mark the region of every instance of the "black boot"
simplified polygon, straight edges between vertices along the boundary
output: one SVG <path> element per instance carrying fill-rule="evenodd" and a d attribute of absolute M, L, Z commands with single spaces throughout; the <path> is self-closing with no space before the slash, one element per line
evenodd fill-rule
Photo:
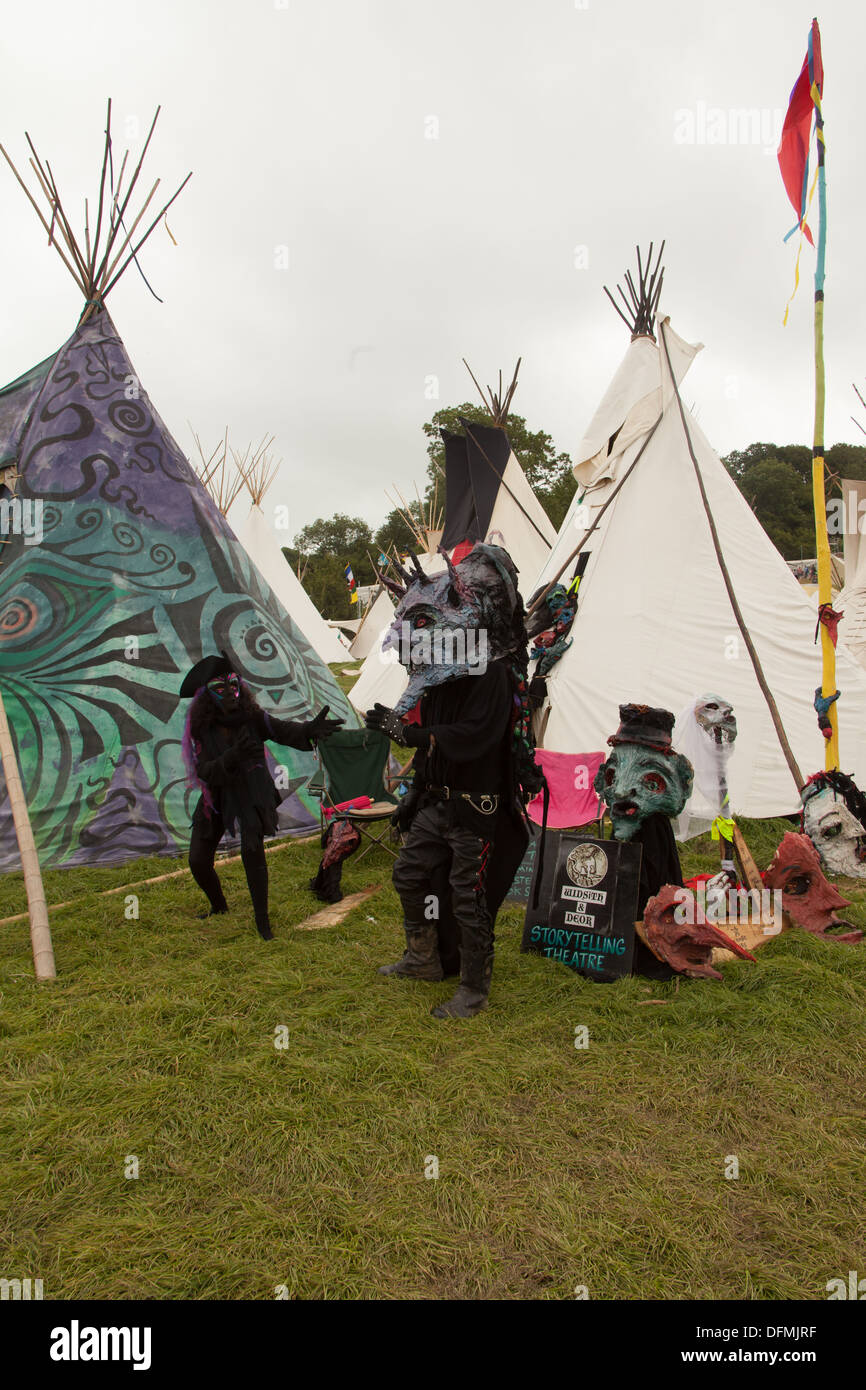
<path fill-rule="evenodd" d="M 254 910 L 256 928 L 260 936 L 265 940 L 273 940 L 273 933 L 271 929 L 268 912 L 268 869 L 266 865 L 245 866 L 247 880 Z"/>
<path fill-rule="evenodd" d="M 218 876 L 212 864 L 201 863 L 191 857 L 190 866 L 193 877 L 208 899 L 209 907 L 207 911 L 197 914 L 199 919 L 204 919 L 213 915 L 227 913 L 228 908 Z"/>
<path fill-rule="evenodd" d="M 431 1010 L 432 1017 L 440 1018 L 471 1018 L 487 1007 L 492 973 L 493 950 L 463 949 L 461 951 L 461 983 L 452 998 Z"/>
<path fill-rule="evenodd" d="M 227 914 L 228 910 L 228 906 L 223 898 L 222 903 L 211 905 L 208 910 L 198 913 L 197 920 L 205 920 L 215 915 Z"/>
<path fill-rule="evenodd" d="M 377 973 L 437 982 L 443 980 L 444 976 L 439 954 L 436 925 L 427 925 L 423 927 L 405 927 L 407 948 L 400 960 L 393 964 L 380 967 Z"/>

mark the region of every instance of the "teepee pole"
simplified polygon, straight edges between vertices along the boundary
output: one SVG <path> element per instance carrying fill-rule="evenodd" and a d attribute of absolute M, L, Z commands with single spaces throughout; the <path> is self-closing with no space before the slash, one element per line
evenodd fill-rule
<path fill-rule="evenodd" d="M 793 777 L 799 793 L 804 785 L 804 779 L 788 740 L 777 705 L 766 681 L 758 655 L 742 614 L 722 551 L 720 541 L 701 472 L 694 449 L 678 386 L 672 365 L 666 338 L 665 325 L 661 321 L 659 328 L 674 393 L 676 398 L 690 456 L 695 472 L 717 559 L 735 618 L 752 663 L 758 683 L 769 709 L 770 715 L 786 761 Z"/>
<path fill-rule="evenodd" d="M 817 20 L 813 20 L 813 38 L 809 46 L 811 95 L 815 110 L 819 215 L 819 226 L 816 253 L 814 307 L 815 397 L 814 415 L 812 479 L 816 535 L 819 607 L 832 604 L 831 563 L 827 526 L 824 475 L 824 441 L 825 377 L 823 343 L 825 257 L 827 223 L 824 126 L 821 102 L 822 93 L 815 79 L 814 66 L 814 37 L 820 42 Z M 826 698 L 836 693 L 835 647 L 826 624 L 821 623 L 822 677 L 821 694 Z M 833 702 L 827 711 L 832 733 L 825 747 L 825 766 L 828 771 L 839 767 L 837 702 Z"/>
<path fill-rule="evenodd" d="M 607 509 L 611 505 L 630 476 L 652 439 L 663 417 L 663 411 L 657 418 L 634 459 L 601 508 L 598 515 L 590 526 L 584 533 L 579 543 L 533 602 L 527 612 L 527 619 L 534 614 L 544 601 L 550 591 L 558 582 L 563 574 L 577 557 L 597 527 Z"/>
<path fill-rule="evenodd" d="M 46 902 L 38 858 L 18 766 L 4 704 L 0 692 L 0 761 L 5 779 L 21 858 L 29 909 L 31 941 L 36 978 L 41 981 L 57 978 Z"/>

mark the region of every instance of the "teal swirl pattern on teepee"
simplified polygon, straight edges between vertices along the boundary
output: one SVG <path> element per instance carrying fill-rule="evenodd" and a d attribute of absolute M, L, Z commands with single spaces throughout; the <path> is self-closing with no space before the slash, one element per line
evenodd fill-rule
<path fill-rule="evenodd" d="M 177 694 L 184 673 L 205 653 L 226 650 L 263 706 L 283 718 L 306 719 L 324 704 L 354 727 L 358 720 L 330 674 L 258 572 L 150 404 L 104 308 L 77 331 L 54 359 L 0 392 L 0 460 L 18 460 L 17 497 L 42 504 L 40 543 L 14 533 L 0 551 L 0 683 L 14 739 L 42 866 L 116 862 L 145 854 L 177 854 L 187 842 L 194 800 L 185 785 L 180 743 L 186 707 Z M 309 828 L 316 820 L 315 804 L 303 789 L 315 766 L 314 755 L 274 746 L 275 757 L 288 771 L 288 794 L 279 816 L 283 829 Z M 5 788 L 0 779 L 0 870 L 17 866 L 17 850 Z"/>

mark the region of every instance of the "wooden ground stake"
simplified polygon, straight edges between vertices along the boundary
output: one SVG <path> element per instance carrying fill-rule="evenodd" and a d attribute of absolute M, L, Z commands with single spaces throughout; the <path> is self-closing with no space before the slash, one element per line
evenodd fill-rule
<path fill-rule="evenodd" d="M 4 704 L 0 693 L 0 759 L 6 783 L 24 875 L 29 911 L 30 927 L 30 933 L 36 979 L 42 981 L 56 978 L 56 970 L 47 909 L 38 858 L 13 743 Z"/>
<path fill-rule="evenodd" d="M 323 909 L 296 925 L 295 930 L 315 930 L 339 924 L 348 914 L 352 910 L 381 889 L 381 884 L 373 886 L 343 898 L 340 902 L 329 906 Z"/>

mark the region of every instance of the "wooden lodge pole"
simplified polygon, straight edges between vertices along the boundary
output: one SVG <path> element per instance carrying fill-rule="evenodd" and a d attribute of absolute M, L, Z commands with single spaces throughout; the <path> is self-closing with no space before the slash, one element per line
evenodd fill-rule
<path fill-rule="evenodd" d="M 56 970 L 46 902 L 38 858 L 10 729 L 2 697 L 0 692 L 0 759 L 6 783 L 24 875 L 29 911 L 31 940 L 36 978 L 41 981 L 56 979 Z"/>

